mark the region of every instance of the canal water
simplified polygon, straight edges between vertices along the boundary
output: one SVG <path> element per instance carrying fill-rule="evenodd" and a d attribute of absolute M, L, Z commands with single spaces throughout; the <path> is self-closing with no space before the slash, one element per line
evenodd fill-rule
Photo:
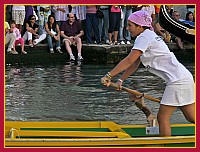
<path fill-rule="evenodd" d="M 142 124 L 146 123 L 145 116 L 142 111 L 137 108 L 134 103 L 128 100 L 128 93 L 121 91 L 116 91 L 115 89 L 106 87 L 101 85 L 100 80 L 101 77 L 114 67 L 114 65 L 93 65 L 81 64 L 67 63 L 62 65 L 12 66 L 7 65 L 5 71 L 5 115 L 6 113 L 5 119 L 8 121 L 113 121 L 119 124 Z M 138 71 L 124 82 L 124 86 L 128 87 L 152 96 L 161 99 L 165 86 L 164 81 L 156 76 L 153 75 L 147 71 L 141 66 Z M 178 108 L 171 118 L 171 123 L 188 123 Z M 159 104 L 145 99 L 146 105 L 152 110 L 155 115 L 158 112 Z M 194 75 L 195 71 L 194 63 L 187 63 L 186 66 Z"/>

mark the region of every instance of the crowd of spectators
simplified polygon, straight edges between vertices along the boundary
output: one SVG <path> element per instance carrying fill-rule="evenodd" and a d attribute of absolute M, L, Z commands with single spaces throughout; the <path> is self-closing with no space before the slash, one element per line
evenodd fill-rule
<path fill-rule="evenodd" d="M 61 43 L 65 44 L 67 52 L 70 54 L 70 59 L 74 61 L 74 57 L 71 51 L 71 45 L 76 45 L 79 55 L 79 59 L 83 59 L 81 53 L 82 41 L 87 44 L 95 44 L 99 45 L 103 44 L 112 45 L 120 45 L 131 44 L 132 39 L 130 33 L 126 30 L 127 24 L 127 20 L 130 14 L 140 9 L 148 11 L 151 14 L 153 22 L 152 21 L 152 26 L 155 32 L 162 37 L 165 42 L 170 42 L 172 41 L 170 33 L 166 31 L 159 25 L 158 18 L 159 11 L 160 5 L 42 5 L 38 6 L 22 5 L 6 5 L 6 16 L 5 29 L 6 35 L 6 44 L 8 44 L 7 53 L 18 54 L 14 47 L 17 45 L 21 45 L 21 51 L 24 55 L 28 53 L 24 50 L 24 44 L 27 44 L 31 47 L 33 47 L 39 43 L 48 43 L 50 53 L 54 53 L 56 50 L 58 53 L 62 53 L 61 48 Z M 190 20 L 188 21 L 194 22 L 194 15 L 192 11 L 187 12 L 185 20 Z M 179 13 L 175 10 L 173 10 L 173 6 L 169 5 L 168 8 L 169 13 L 174 17 L 176 17 L 172 14 Z M 96 14 L 97 10 L 100 10 L 103 14 L 103 16 L 99 17 Z M 178 46 L 182 49 L 182 44 L 181 40 L 178 40 Z M 66 30 L 71 27 L 74 30 Z M 15 34 L 15 38 L 13 38 L 13 31 Z M 55 42 L 55 46 L 55 50 L 54 49 L 53 42 Z M 72 20 L 70 19 L 72 16 Z"/>

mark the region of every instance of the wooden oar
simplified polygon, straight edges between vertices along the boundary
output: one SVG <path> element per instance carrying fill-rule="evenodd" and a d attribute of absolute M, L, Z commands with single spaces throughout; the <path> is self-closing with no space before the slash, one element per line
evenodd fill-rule
<path fill-rule="evenodd" d="M 160 102 L 160 100 L 149 95 L 144 94 L 144 95 L 143 94 L 143 93 L 138 92 L 138 91 L 127 88 L 123 86 L 121 86 L 121 90 L 125 91 L 129 93 L 134 94 L 139 96 L 143 95 L 144 96 L 144 99 L 145 98 L 155 102 Z M 111 86 L 117 89 L 119 89 L 119 87 L 116 83 L 112 83 L 111 81 L 110 86 Z"/>

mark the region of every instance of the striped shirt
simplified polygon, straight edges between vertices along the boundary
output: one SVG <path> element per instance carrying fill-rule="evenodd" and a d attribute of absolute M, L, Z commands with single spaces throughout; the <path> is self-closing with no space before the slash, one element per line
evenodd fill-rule
<path fill-rule="evenodd" d="M 55 13 L 55 17 L 56 21 L 65 21 L 69 18 L 67 18 L 67 14 L 69 14 L 69 9 L 67 5 L 56 5 L 58 6 L 53 6 L 53 12 Z M 63 12 L 59 10 L 56 9 L 61 8 L 65 10 L 65 12 Z"/>

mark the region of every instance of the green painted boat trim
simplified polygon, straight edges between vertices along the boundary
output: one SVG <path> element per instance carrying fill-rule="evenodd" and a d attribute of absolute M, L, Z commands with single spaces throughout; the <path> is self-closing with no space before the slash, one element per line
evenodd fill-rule
<path fill-rule="evenodd" d="M 196 146 L 195 129 L 196 129 L 194 124 L 171 124 L 172 132 L 172 137 L 160 137 L 157 135 L 150 135 L 146 134 L 146 125 L 119 125 L 113 122 L 5 122 L 5 143 L 6 147 L 70 147 L 194 147 Z"/>

